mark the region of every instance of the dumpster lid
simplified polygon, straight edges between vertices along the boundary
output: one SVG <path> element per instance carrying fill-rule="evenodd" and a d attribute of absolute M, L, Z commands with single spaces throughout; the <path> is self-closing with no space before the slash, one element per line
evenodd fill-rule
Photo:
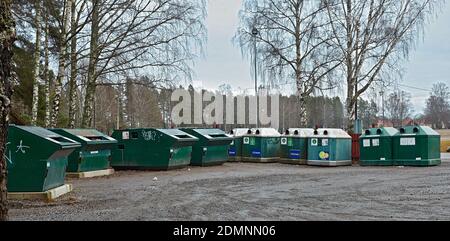
<path fill-rule="evenodd" d="M 351 139 L 351 136 L 346 132 L 342 129 L 328 128 L 320 128 L 316 130 L 311 137 L 321 137 L 325 138 L 326 137 L 330 138 L 334 138 Z"/>
<path fill-rule="evenodd" d="M 265 137 L 280 137 L 281 135 L 276 129 L 272 128 L 254 128 L 250 129 L 247 129 L 247 131 L 246 135 L 251 135 Z"/>
<path fill-rule="evenodd" d="M 250 129 L 246 128 L 234 128 L 231 132 L 230 130 L 230 135 L 233 135 L 235 137 L 243 136 L 247 134 L 247 131 Z"/>
<path fill-rule="evenodd" d="M 225 133 L 223 130 L 219 129 L 215 129 L 197 128 L 181 128 L 181 131 L 191 131 L 197 133 L 202 137 L 207 138 L 205 139 L 212 140 L 217 138 L 224 139 L 229 139 L 230 141 L 232 140 L 232 136 Z"/>
<path fill-rule="evenodd" d="M 63 134 L 61 135 L 67 134 L 69 137 L 86 144 L 113 144 L 117 143 L 117 140 L 102 133 L 95 129 L 72 129 L 61 128 L 57 129 L 50 129 L 58 132 Z"/>
<path fill-rule="evenodd" d="M 178 129 L 154 129 L 160 132 L 173 137 L 177 139 L 193 139 L 198 140 L 198 138 L 189 134 Z"/>
<path fill-rule="evenodd" d="M 11 125 L 9 126 L 14 127 L 22 130 L 32 134 L 43 138 L 51 142 L 59 144 L 65 148 L 74 148 L 82 146 L 76 141 L 58 134 L 56 133 L 41 127 L 31 126 L 25 126 Z"/>
<path fill-rule="evenodd" d="M 420 135 L 435 136 L 439 136 L 441 135 L 430 127 L 426 126 L 406 126 L 404 127 L 399 128 L 399 135 Z"/>
<path fill-rule="evenodd" d="M 365 130 L 362 135 L 361 138 L 367 137 L 371 137 L 388 136 L 392 136 L 396 135 L 399 131 L 395 128 L 391 127 L 383 127 L 381 128 L 373 128 Z"/>
<path fill-rule="evenodd" d="M 314 134 L 314 129 L 310 128 L 290 128 L 282 135 L 285 136 L 291 136 L 306 137 L 310 136 Z"/>

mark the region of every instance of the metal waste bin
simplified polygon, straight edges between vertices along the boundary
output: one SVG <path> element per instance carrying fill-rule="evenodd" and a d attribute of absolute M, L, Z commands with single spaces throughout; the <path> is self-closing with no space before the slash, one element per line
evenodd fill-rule
<path fill-rule="evenodd" d="M 409 126 L 400 128 L 398 133 L 393 138 L 394 145 L 393 146 L 393 153 L 394 165 L 401 166 L 435 166 L 441 164 L 440 153 L 440 135 L 430 127 L 424 126 Z"/>
<path fill-rule="evenodd" d="M 247 162 L 252 162 L 265 163 L 276 162 L 280 159 L 279 155 L 280 149 L 280 138 L 281 134 L 276 130 L 272 128 L 254 128 L 248 130 L 246 135 L 243 136 L 242 161 Z"/>
<path fill-rule="evenodd" d="M 307 164 L 315 166 L 343 166 L 352 164 L 351 157 L 351 144 L 352 140 L 350 135 L 347 134 L 344 130 L 340 129 L 318 129 L 314 131 L 313 135 L 308 138 L 308 153 Z"/>
<path fill-rule="evenodd" d="M 360 150 L 360 166 L 389 166 L 393 165 L 393 137 L 398 133 L 397 129 L 390 127 L 383 128 L 374 128 L 366 130 L 360 138 L 359 142 Z"/>
<path fill-rule="evenodd" d="M 242 155 L 242 145 L 243 135 L 247 134 L 248 128 L 236 128 L 232 130 L 231 130 L 229 134 L 233 136 L 233 140 L 230 145 L 228 150 L 229 158 L 228 160 L 231 162 L 237 162 L 241 161 Z"/>
<path fill-rule="evenodd" d="M 198 166 L 203 166 L 220 165 L 228 160 L 228 150 L 229 146 L 233 139 L 232 137 L 228 135 L 223 131 L 219 129 L 206 129 L 186 128 L 182 128 L 181 130 L 194 136 L 200 140 L 193 146 L 191 161 L 191 165 Z"/>
<path fill-rule="evenodd" d="M 44 192 L 64 185 L 65 174 L 68 161 L 68 157 L 75 149 L 81 147 L 80 143 L 40 127 L 25 126 L 9 125 L 5 154 L 5 158 L 8 163 L 8 192 Z"/>
<path fill-rule="evenodd" d="M 87 172 L 103 170 L 110 168 L 110 164 L 109 160 L 111 155 L 111 150 L 118 141 L 94 129 L 49 129 L 52 131 L 66 137 L 81 143 L 81 147 L 76 149 L 73 153 L 69 155 L 67 171 L 71 173 Z"/>
<path fill-rule="evenodd" d="M 309 136 L 313 135 L 315 129 L 299 128 L 290 128 L 281 136 L 280 145 L 280 162 L 288 164 L 298 164 L 302 165 L 306 164 L 307 155 L 308 139 Z"/>
<path fill-rule="evenodd" d="M 192 151 L 192 147 L 199 139 L 177 129 L 165 129 L 142 128 L 136 129 L 115 130 L 111 136 L 118 141 L 117 147 L 112 149 L 111 162 L 111 166 L 115 169 L 137 169 L 160 170 L 166 170 L 185 167 L 189 165 Z"/>

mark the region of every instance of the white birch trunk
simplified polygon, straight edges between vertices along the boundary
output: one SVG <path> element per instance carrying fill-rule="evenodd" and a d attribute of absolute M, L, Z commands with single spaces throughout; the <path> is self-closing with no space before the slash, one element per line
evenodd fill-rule
<path fill-rule="evenodd" d="M 60 48 L 58 70 L 58 74 L 56 79 L 55 88 L 55 93 L 53 101 L 53 107 L 51 115 L 50 127 L 54 128 L 57 124 L 60 107 L 60 103 L 62 91 L 62 82 L 65 76 L 66 78 L 65 68 L 65 64 L 67 48 L 65 44 L 67 36 L 66 37 L 70 8 L 72 4 L 72 0 L 67 0 L 64 7 L 63 16 L 64 16 L 62 29 L 61 29 L 59 46 Z"/>
<path fill-rule="evenodd" d="M 48 17 L 48 13 L 46 13 L 45 16 L 45 25 L 44 30 L 45 34 L 44 47 L 44 61 L 43 78 L 45 82 L 44 92 L 45 100 L 45 116 L 44 120 L 45 124 L 45 128 L 50 126 L 50 115 L 51 111 L 50 98 L 50 85 L 51 85 L 49 76 L 48 72 L 49 68 L 49 34 Z"/>
<path fill-rule="evenodd" d="M 38 112 L 39 88 L 40 80 L 39 82 L 40 75 L 39 77 L 40 71 L 40 54 L 41 22 L 41 5 L 40 0 L 36 0 L 35 5 L 35 12 L 36 10 L 35 19 L 36 32 L 35 39 L 34 64 L 33 77 L 33 85 L 32 102 L 32 106 L 31 125 L 36 125 Z"/>
<path fill-rule="evenodd" d="M 75 128 L 75 119 L 77 103 L 77 88 L 76 84 L 77 76 L 77 40 L 76 33 L 78 25 L 76 18 L 76 0 L 72 0 L 71 13 L 71 61 L 71 70 L 69 84 L 69 128 Z"/>

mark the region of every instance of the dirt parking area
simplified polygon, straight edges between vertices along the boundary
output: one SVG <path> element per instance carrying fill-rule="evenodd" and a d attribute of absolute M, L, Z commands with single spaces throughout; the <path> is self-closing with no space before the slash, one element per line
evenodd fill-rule
<path fill-rule="evenodd" d="M 272 164 L 227 163 L 223 166 L 185 169 L 165 172 L 129 171 L 117 172 L 113 176 L 107 177 L 81 180 L 71 179 L 67 182 L 74 184 L 74 191 L 54 202 L 50 203 L 31 201 L 10 201 L 10 219 L 15 220 L 450 220 L 450 161 L 444 161 L 441 166 L 425 168 L 401 167 L 350 167 L 326 168 Z"/>

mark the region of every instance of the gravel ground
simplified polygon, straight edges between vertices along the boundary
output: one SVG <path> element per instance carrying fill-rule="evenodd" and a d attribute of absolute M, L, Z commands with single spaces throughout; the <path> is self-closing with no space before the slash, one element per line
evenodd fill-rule
<path fill-rule="evenodd" d="M 10 201 L 10 219 L 15 220 L 450 220 L 450 161 L 444 161 L 441 166 L 425 168 L 401 167 L 350 167 L 326 168 L 272 164 L 227 163 L 223 166 L 185 169 L 165 172 L 128 171 L 116 172 L 113 176 L 83 180 L 71 179 L 67 183 L 73 183 L 75 191 L 51 203 L 32 201 Z"/>

